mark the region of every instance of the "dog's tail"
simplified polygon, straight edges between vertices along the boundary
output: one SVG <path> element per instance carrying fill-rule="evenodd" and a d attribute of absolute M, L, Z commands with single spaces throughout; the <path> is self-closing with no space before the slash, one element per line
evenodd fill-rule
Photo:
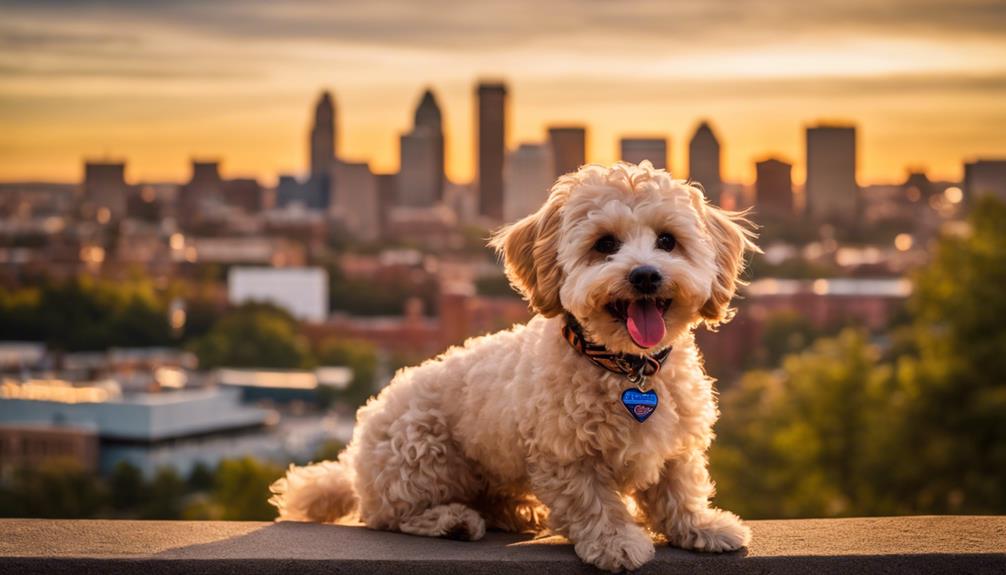
<path fill-rule="evenodd" d="M 268 501 L 279 510 L 278 521 L 305 521 L 329 523 L 336 522 L 355 513 L 358 507 L 358 499 L 353 484 L 355 476 L 348 451 L 344 450 L 336 461 L 326 461 L 299 467 L 292 464 L 284 477 L 277 480 L 269 488 L 273 495 Z"/>

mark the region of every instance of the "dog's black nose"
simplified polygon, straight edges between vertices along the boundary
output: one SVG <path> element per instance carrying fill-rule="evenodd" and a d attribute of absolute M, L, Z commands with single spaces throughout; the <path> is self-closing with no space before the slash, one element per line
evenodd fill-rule
<path fill-rule="evenodd" d="M 630 272 L 628 278 L 630 283 L 635 290 L 643 294 L 652 294 L 657 290 L 662 280 L 661 274 L 655 267 L 648 265 L 644 265 L 635 268 Z"/>

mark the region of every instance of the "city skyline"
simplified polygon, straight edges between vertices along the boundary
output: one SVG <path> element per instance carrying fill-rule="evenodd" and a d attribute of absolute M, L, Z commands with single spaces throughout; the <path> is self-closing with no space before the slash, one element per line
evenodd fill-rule
<path fill-rule="evenodd" d="M 586 125 L 588 161 L 617 161 L 621 136 L 669 137 L 671 172 L 687 176 L 685 144 L 700 119 L 709 118 L 723 143 L 723 177 L 729 181 L 754 182 L 754 161 L 777 155 L 794 164 L 794 181 L 803 182 L 803 127 L 823 121 L 860 126 L 861 181 L 901 181 L 909 167 L 925 167 L 935 179 L 961 179 L 965 160 L 1006 155 L 1001 102 L 1006 95 L 1004 9 L 996 2 L 970 1 L 946 5 L 898 1 L 816 5 L 808 12 L 792 2 L 771 2 L 755 8 L 724 3 L 627 3 L 619 6 L 566 2 L 543 5 L 491 2 L 477 10 L 441 3 L 426 9 L 403 3 L 378 9 L 342 4 L 201 4 L 139 5 L 128 3 L 4 2 L 5 23 L 0 24 L 0 124 L 0 180 L 80 181 L 80 157 L 127 157 L 131 180 L 184 180 L 189 157 L 221 157 L 227 176 L 253 176 L 272 183 L 280 172 L 304 173 L 307 108 L 322 89 L 332 89 L 340 115 L 340 148 L 349 161 L 368 161 L 378 173 L 398 169 L 398 136 L 410 129 L 415 98 L 428 86 L 435 89 L 443 111 L 448 178 L 471 182 L 475 173 L 473 84 L 483 77 L 505 78 L 511 93 L 507 148 L 544 140 L 547 125 Z"/>

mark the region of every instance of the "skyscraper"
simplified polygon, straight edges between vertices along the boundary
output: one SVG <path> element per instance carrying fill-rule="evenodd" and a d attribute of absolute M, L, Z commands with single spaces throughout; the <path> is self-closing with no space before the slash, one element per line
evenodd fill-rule
<path fill-rule="evenodd" d="M 554 171 L 552 163 L 551 145 L 524 143 L 508 154 L 505 172 L 504 214 L 506 222 L 513 222 L 537 210 L 545 201 L 554 178 Z"/>
<path fill-rule="evenodd" d="M 333 191 L 330 212 L 341 220 L 346 230 L 356 238 L 365 241 L 372 241 L 377 239 L 382 231 L 379 211 L 379 185 L 378 178 L 370 169 L 367 163 L 354 163 L 337 161 L 334 170 L 335 178 L 338 182 L 338 187 Z"/>
<path fill-rule="evenodd" d="M 503 83 L 480 83 L 477 88 L 477 166 L 478 191 L 479 195 L 479 214 L 496 221 L 503 221 L 503 171 L 505 148 L 506 124 L 506 103 L 507 89 Z"/>
<path fill-rule="evenodd" d="M 220 173 L 220 162 L 215 160 L 201 160 L 193 159 L 191 163 L 192 174 L 190 180 L 179 189 L 177 205 L 183 226 L 195 226 L 215 213 L 225 204 L 223 188 L 223 180 Z"/>
<path fill-rule="evenodd" d="M 586 163 L 586 128 L 581 126 L 562 126 L 548 128 L 549 140 L 552 150 L 552 155 L 555 178 L 570 172 L 574 172 Z"/>
<path fill-rule="evenodd" d="M 1002 201 L 1006 201 L 1006 159 L 978 159 L 972 162 L 965 163 L 964 170 L 964 198 L 971 205 L 983 196 L 993 196 L 998 198 Z"/>
<path fill-rule="evenodd" d="M 756 163 L 756 197 L 755 204 L 758 216 L 762 216 L 782 219 L 794 216 L 794 201 L 791 175 L 792 165 L 776 158 L 770 158 Z"/>
<path fill-rule="evenodd" d="M 440 201 L 443 196 L 445 155 L 441 111 L 431 90 L 426 90 L 415 112 L 414 126 L 411 132 L 402 135 L 400 139 L 400 171 L 398 204 L 406 206 L 428 207 Z"/>
<path fill-rule="evenodd" d="M 667 169 L 668 146 L 666 138 L 622 138 L 620 141 L 620 156 L 622 161 L 638 164 L 644 160 L 649 160 L 656 169 Z"/>
<path fill-rule="evenodd" d="M 89 161 L 85 163 L 85 170 L 83 186 L 85 199 L 98 211 L 103 209 L 107 210 L 108 218 L 120 218 L 126 215 L 128 186 L 124 178 L 125 162 Z"/>
<path fill-rule="evenodd" d="M 806 131 L 806 163 L 807 171 L 805 188 L 806 210 L 809 216 L 817 221 L 852 222 L 857 217 L 859 201 L 859 192 L 856 176 L 856 129 L 852 126 L 841 126 L 821 125 L 814 127 L 808 127 Z"/>
<path fill-rule="evenodd" d="M 311 195 L 317 196 L 317 201 L 308 202 L 323 209 L 328 208 L 332 174 L 337 156 L 336 143 L 335 107 L 332 95 L 326 90 L 319 99 L 315 107 L 314 116 L 310 137 L 310 177 L 306 185 L 310 188 Z"/>
<path fill-rule="evenodd" d="M 698 127 L 689 143 L 689 169 L 688 178 L 693 182 L 701 183 L 706 197 L 711 203 L 720 204 L 722 185 L 720 166 L 720 145 L 717 138 L 708 122 L 703 120 Z"/>

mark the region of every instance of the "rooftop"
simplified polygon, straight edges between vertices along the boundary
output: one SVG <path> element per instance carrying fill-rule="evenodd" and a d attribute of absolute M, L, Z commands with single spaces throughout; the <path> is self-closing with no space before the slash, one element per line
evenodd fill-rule
<path fill-rule="evenodd" d="M 0 571 L 10 573 L 73 573 L 80 572 L 131 573 L 141 569 L 148 575 L 167 573 L 341 573 L 410 573 L 596 573 L 579 562 L 568 542 L 560 537 L 536 538 L 491 532 L 480 542 L 463 542 L 373 531 L 361 527 L 290 523 L 223 522 L 81 521 L 10 519 L 0 521 Z M 724 575 L 750 573 L 1001 573 L 1006 572 L 1006 517 L 951 516 L 769 521 L 750 521 L 755 536 L 749 549 L 724 555 L 701 554 L 659 546 L 655 560 L 638 572 L 642 573 L 690 573 Z"/>

